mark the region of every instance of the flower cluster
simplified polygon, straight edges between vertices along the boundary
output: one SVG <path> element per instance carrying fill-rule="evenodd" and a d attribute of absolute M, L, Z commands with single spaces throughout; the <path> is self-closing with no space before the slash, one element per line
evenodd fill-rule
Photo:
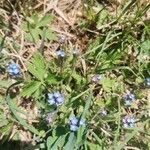
<path fill-rule="evenodd" d="M 77 131 L 79 127 L 85 125 L 85 120 L 83 119 L 78 120 L 76 117 L 70 117 L 69 120 L 70 130 L 73 131 Z"/>
<path fill-rule="evenodd" d="M 57 58 L 58 57 L 62 58 L 65 57 L 66 54 L 65 53 L 63 50 L 60 50 L 56 51 Z"/>
<path fill-rule="evenodd" d="M 133 101 L 135 101 L 135 95 L 131 93 L 126 93 L 128 94 L 125 94 L 123 98 L 124 98 L 125 104 L 125 105 L 130 106 Z"/>
<path fill-rule="evenodd" d="M 149 87 L 150 85 L 150 77 L 147 77 L 146 79 L 146 83 Z"/>
<path fill-rule="evenodd" d="M 93 75 L 91 80 L 94 82 L 99 82 L 101 79 L 102 78 L 101 75 L 97 74 L 96 74 L 94 75 Z"/>
<path fill-rule="evenodd" d="M 126 116 L 122 119 L 123 125 L 123 127 L 126 128 L 130 128 L 134 127 L 135 123 L 135 118 L 134 117 Z"/>
<path fill-rule="evenodd" d="M 13 76 L 21 75 L 20 74 L 20 68 L 19 67 L 16 63 L 12 62 L 14 63 L 10 63 L 7 68 L 8 73 Z"/>
<path fill-rule="evenodd" d="M 59 92 L 55 92 L 53 93 L 48 93 L 48 102 L 50 105 L 54 105 L 58 106 L 62 104 L 63 104 L 64 100 L 64 96 Z"/>

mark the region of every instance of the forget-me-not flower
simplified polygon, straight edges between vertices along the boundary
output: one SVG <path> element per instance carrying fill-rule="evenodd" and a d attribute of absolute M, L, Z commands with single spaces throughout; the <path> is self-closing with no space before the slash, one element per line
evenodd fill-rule
<path fill-rule="evenodd" d="M 56 51 L 56 53 L 57 57 L 61 57 L 61 58 L 65 57 L 66 54 L 65 53 L 63 50 L 60 50 Z"/>
<path fill-rule="evenodd" d="M 92 76 L 91 80 L 94 82 L 99 82 L 101 79 L 102 78 L 101 75 L 97 74 L 96 74 Z"/>
<path fill-rule="evenodd" d="M 48 93 L 48 102 L 50 105 L 54 105 L 58 106 L 63 104 L 64 100 L 64 96 L 59 92 L 56 92 L 52 93 Z"/>
<path fill-rule="evenodd" d="M 122 119 L 123 125 L 123 127 L 126 128 L 133 128 L 135 125 L 135 121 L 136 121 L 134 117 L 126 116 Z"/>
<path fill-rule="evenodd" d="M 123 97 L 124 101 L 126 106 L 130 106 L 133 101 L 135 101 L 135 95 L 131 93 L 126 93 Z"/>
<path fill-rule="evenodd" d="M 14 63 L 10 63 L 7 68 L 8 73 L 13 76 L 21 75 L 20 74 L 20 69 L 18 65 L 19 64 L 17 64 L 13 62 Z"/>
<path fill-rule="evenodd" d="M 69 120 L 70 130 L 75 132 L 76 131 L 77 131 L 79 127 L 85 125 L 85 120 L 84 119 L 80 119 L 80 120 L 73 116 L 74 117 L 70 117 Z"/>

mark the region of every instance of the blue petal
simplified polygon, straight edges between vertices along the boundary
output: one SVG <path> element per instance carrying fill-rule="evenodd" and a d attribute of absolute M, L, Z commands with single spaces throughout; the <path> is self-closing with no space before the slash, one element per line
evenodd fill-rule
<path fill-rule="evenodd" d="M 51 105 L 57 104 L 56 103 L 54 99 L 53 99 L 48 99 L 48 103 Z"/>
<path fill-rule="evenodd" d="M 128 128 L 130 126 L 126 123 L 124 123 L 123 126 L 124 128 Z"/>
<path fill-rule="evenodd" d="M 13 70 L 13 74 L 15 75 L 19 74 L 19 69 L 17 68 Z"/>
<path fill-rule="evenodd" d="M 54 97 L 53 93 L 48 93 L 48 99 L 52 99 Z"/>
<path fill-rule="evenodd" d="M 64 102 L 64 98 L 62 97 L 58 97 L 57 99 L 56 97 L 56 102 L 62 104 Z"/>
<path fill-rule="evenodd" d="M 60 92 L 54 92 L 53 95 L 55 98 L 61 97 L 61 96 Z"/>
<path fill-rule="evenodd" d="M 77 125 L 78 121 L 79 120 L 75 117 L 71 117 L 69 120 L 71 125 Z"/>
<path fill-rule="evenodd" d="M 73 131 L 77 131 L 78 127 L 75 125 L 70 125 L 70 130 Z"/>

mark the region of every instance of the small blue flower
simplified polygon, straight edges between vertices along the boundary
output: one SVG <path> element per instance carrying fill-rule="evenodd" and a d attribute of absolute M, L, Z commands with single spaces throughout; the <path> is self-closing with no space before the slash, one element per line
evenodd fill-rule
<path fill-rule="evenodd" d="M 69 124 L 72 125 L 77 125 L 78 121 L 79 120 L 75 117 L 70 117 L 69 120 Z"/>
<path fill-rule="evenodd" d="M 68 122 L 70 126 L 70 130 L 73 131 L 77 131 L 77 130 L 80 126 L 84 126 L 85 124 L 85 119 L 80 119 L 80 121 L 74 116 L 69 118 L 69 122 Z"/>
<path fill-rule="evenodd" d="M 19 67 L 16 63 L 12 62 L 14 63 L 10 63 L 7 68 L 8 73 L 13 76 L 21 75 L 20 74 L 20 68 Z"/>
<path fill-rule="evenodd" d="M 124 95 L 123 98 L 126 106 L 130 106 L 133 101 L 135 101 L 135 95 L 130 93 L 128 93 Z"/>
<path fill-rule="evenodd" d="M 59 92 L 56 92 L 52 93 L 48 93 L 48 102 L 50 105 L 54 105 L 58 106 L 62 104 L 63 104 L 64 100 L 64 99 L 63 95 Z"/>
<path fill-rule="evenodd" d="M 77 132 L 78 126 L 74 125 L 70 125 L 70 130 L 75 132 L 76 130 Z"/>
<path fill-rule="evenodd" d="M 57 56 L 62 58 L 66 56 L 64 55 L 66 55 L 64 51 L 60 50 L 56 51 L 56 54 Z"/>
<path fill-rule="evenodd" d="M 94 75 L 93 75 L 91 80 L 94 82 L 99 82 L 101 79 L 102 78 L 101 75 L 97 74 L 96 74 Z"/>
<path fill-rule="evenodd" d="M 150 77 L 147 77 L 146 79 L 146 83 L 149 87 L 150 85 Z"/>
<path fill-rule="evenodd" d="M 123 127 L 126 128 L 133 128 L 135 124 L 135 118 L 134 117 L 126 116 L 122 119 L 123 125 Z"/>

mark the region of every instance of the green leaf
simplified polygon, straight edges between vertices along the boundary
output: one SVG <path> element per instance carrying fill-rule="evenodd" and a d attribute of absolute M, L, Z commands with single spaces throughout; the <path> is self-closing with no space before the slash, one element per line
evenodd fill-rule
<path fill-rule="evenodd" d="M 15 107 L 16 107 L 14 103 L 10 97 L 9 93 L 6 97 L 6 100 L 9 107 L 11 111 L 17 120 L 22 126 L 26 128 L 33 133 L 37 135 L 40 135 L 40 132 L 31 125 L 29 124 L 23 119 L 19 116 L 17 112 L 14 108 Z"/>
<path fill-rule="evenodd" d="M 21 91 L 21 96 L 25 97 L 29 97 L 33 95 L 40 87 L 41 86 L 41 82 L 36 81 L 32 81 L 28 83 L 23 87 L 22 93 Z"/>
<path fill-rule="evenodd" d="M 39 41 L 39 37 L 40 29 L 34 28 L 36 29 L 32 29 L 31 28 L 30 33 L 35 43 L 37 43 Z"/>
<path fill-rule="evenodd" d="M 92 95 L 91 92 L 90 92 L 87 100 L 85 105 L 84 110 L 82 114 L 81 119 L 84 118 L 85 118 L 85 116 L 89 109 L 91 104 L 92 99 Z"/>
<path fill-rule="evenodd" d="M 56 41 L 58 39 L 55 33 L 52 33 L 54 32 L 50 29 L 47 29 L 45 35 L 46 38 L 51 41 Z"/>
<path fill-rule="evenodd" d="M 101 11 L 99 15 L 97 23 L 97 27 L 98 29 L 101 28 L 104 23 L 106 23 L 107 18 L 108 14 L 108 12 L 104 9 L 102 10 Z"/>
<path fill-rule="evenodd" d="M 66 134 L 67 135 L 63 135 L 59 137 L 58 138 L 54 143 L 51 148 L 50 150 L 57 150 L 58 148 L 62 148 L 64 145 L 66 136 L 68 135 Z"/>
<path fill-rule="evenodd" d="M 76 80 L 77 84 L 80 84 L 82 80 L 82 77 L 78 74 L 76 72 L 72 72 L 71 76 Z"/>
<path fill-rule="evenodd" d="M 48 14 L 46 15 L 38 22 L 37 26 L 38 28 L 41 27 L 48 25 L 48 23 L 50 23 L 51 22 L 53 18 L 52 15 Z"/>
<path fill-rule="evenodd" d="M 148 40 L 144 41 L 141 45 L 141 48 L 142 52 L 148 55 L 150 55 L 150 40 Z"/>
<path fill-rule="evenodd" d="M 51 137 L 53 136 L 49 136 L 47 140 L 47 150 L 51 150 L 51 147 L 53 144 L 58 138 L 57 136 Z"/>
<path fill-rule="evenodd" d="M 75 140 L 75 136 L 73 132 L 71 133 L 70 134 L 68 138 L 68 141 L 64 147 L 64 150 L 74 150 Z"/>
<path fill-rule="evenodd" d="M 101 82 L 103 88 L 106 92 L 110 92 L 111 91 L 113 86 L 114 86 L 115 82 L 115 80 L 112 80 L 108 78 L 103 78 L 103 80 Z"/>
<path fill-rule="evenodd" d="M 10 80 L 1 80 L 0 83 L 0 87 L 5 88 L 7 88 L 12 84 Z"/>
<path fill-rule="evenodd" d="M 115 144 L 114 150 L 122 150 L 123 148 L 127 143 L 129 141 L 138 133 L 137 130 L 135 130 L 129 133 L 126 133 L 125 136 L 125 140 L 122 142 L 118 142 L 116 146 Z M 111 149 L 111 148 L 110 147 L 110 149 Z"/>
<path fill-rule="evenodd" d="M 45 81 L 49 84 L 57 84 L 58 83 L 57 79 L 54 74 L 49 73 L 48 76 Z"/>
<path fill-rule="evenodd" d="M 30 64 L 29 62 L 28 68 L 29 72 L 38 79 L 43 82 L 43 80 L 46 74 L 46 66 L 43 56 L 39 53 L 35 53 L 35 54 L 31 60 Z"/>
<path fill-rule="evenodd" d="M 90 142 L 87 142 L 87 143 L 89 150 L 103 150 L 98 144 L 94 144 Z"/>
<path fill-rule="evenodd" d="M 77 132 L 77 142 L 76 143 L 80 145 L 82 142 L 83 137 L 86 126 L 80 126 Z"/>

